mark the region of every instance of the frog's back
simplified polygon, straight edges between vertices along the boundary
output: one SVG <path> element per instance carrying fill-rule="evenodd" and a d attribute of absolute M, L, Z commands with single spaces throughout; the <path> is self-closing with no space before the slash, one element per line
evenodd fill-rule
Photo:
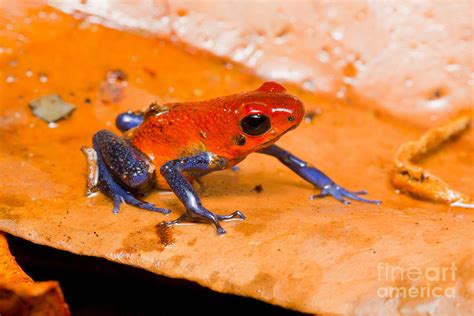
<path fill-rule="evenodd" d="M 205 101 L 167 104 L 160 106 L 152 104 L 145 114 L 144 122 L 128 135 L 132 144 L 152 160 L 157 169 L 168 161 L 191 156 L 204 152 L 209 152 L 227 160 L 229 168 L 243 160 L 247 155 L 273 143 L 290 128 L 296 127 L 302 119 L 303 111 L 302 103 L 298 99 L 275 88 L 282 87 L 267 83 L 257 90 L 245 93 L 227 96 Z M 245 134 L 241 125 L 241 121 L 244 117 L 259 112 L 273 122 L 266 133 L 258 134 Z M 158 186 L 164 184 L 164 180 L 158 175 Z"/>

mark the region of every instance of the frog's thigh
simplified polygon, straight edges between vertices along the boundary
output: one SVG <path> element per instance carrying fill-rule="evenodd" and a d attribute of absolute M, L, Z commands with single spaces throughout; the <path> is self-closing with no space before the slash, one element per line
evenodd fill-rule
<path fill-rule="evenodd" d="M 115 180 L 119 182 L 125 187 L 135 192 L 139 192 L 144 193 L 154 186 L 155 178 L 155 168 L 153 164 L 144 154 L 134 147 L 127 141 L 111 132 L 106 130 L 101 130 L 94 135 L 93 140 L 93 144 L 94 148 L 101 157 L 107 168 L 113 176 Z"/>

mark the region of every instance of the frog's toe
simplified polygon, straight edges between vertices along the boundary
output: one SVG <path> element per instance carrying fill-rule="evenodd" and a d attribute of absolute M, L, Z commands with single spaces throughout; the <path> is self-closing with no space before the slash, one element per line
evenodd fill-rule
<path fill-rule="evenodd" d="M 216 215 L 217 219 L 220 221 L 234 219 L 238 218 L 243 220 L 246 219 L 246 216 L 239 210 L 236 211 L 230 214 L 226 215 Z"/>
<path fill-rule="evenodd" d="M 341 194 L 342 195 L 347 198 L 357 201 L 365 203 L 374 204 L 378 205 L 382 203 L 381 202 L 380 200 L 372 200 L 363 198 L 358 195 L 363 195 L 367 194 L 367 191 L 365 190 L 358 191 L 354 192 L 350 192 L 350 191 L 343 189 L 345 188 L 340 188 Z"/>
<path fill-rule="evenodd" d="M 120 211 L 120 206 L 123 201 L 123 198 L 121 196 L 117 195 L 113 198 L 114 203 L 113 212 L 114 214 L 118 214 Z"/>
<path fill-rule="evenodd" d="M 160 208 L 151 203 L 146 202 L 138 199 L 132 196 L 130 196 L 125 200 L 127 204 L 135 206 L 142 209 L 157 212 L 164 214 L 168 214 L 171 213 L 171 210 L 166 208 Z"/>
<path fill-rule="evenodd" d="M 188 213 L 187 212 L 185 213 L 176 219 L 171 221 L 163 221 L 162 224 L 169 227 L 174 225 L 189 221 L 189 217 L 190 217 Z"/>
<path fill-rule="evenodd" d="M 120 210 L 121 203 L 125 203 L 142 209 L 157 212 L 164 214 L 168 214 L 172 211 L 170 209 L 160 208 L 151 203 L 146 202 L 139 199 L 127 192 L 121 192 L 121 194 L 110 193 L 113 196 L 114 206 L 113 210 L 114 214 L 118 214 Z"/>
<path fill-rule="evenodd" d="M 242 219 L 246 219 L 245 215 L 240 211 L 236 211 L 230 214 L 226 215 L 218 215 L 211 212 L 204 208 L 200 208 L 195 210 L 187 210 L 183 215 L 176 219 L 171 221 L 163 222 L 164 225 L 169 226 L 174 226 L 172 225 L 188 222 L 207 222 L 213 224 L 216 228 L 218 235 L 226 234 L 226 232 L 220 224 L 219 222 L 238 218 L 244 220 Z"/>
<path fill-rule="evenodd" d="M 378 200 L 372 200 L 363 198 L 358 195 L 363 195 L 367 194 L 367 190 L 363 190 L 352 192 L 345 189 L 336 184 L 332 184 L 323 188 L 319 194 L 311 196 L 311 199 L 322 198 L 330 195 L 342 203 L 346 205 L 351 203 L 346 199 L 349 199 L 365 203 L 375 204 L 378 205 L 382 202 Z"/>

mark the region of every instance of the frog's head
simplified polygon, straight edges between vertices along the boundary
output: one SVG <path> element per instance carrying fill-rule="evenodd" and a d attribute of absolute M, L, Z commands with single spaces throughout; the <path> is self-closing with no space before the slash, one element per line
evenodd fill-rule
<path fill-rule="evenodd" d="M 298 126 L 302 120 L 304 115 L 304 107 L 302 102 L 294 96 L 286 93 L 286 89 L 278 83 L 272 82 L 265 82 L 261 87 L 254 91 L 247 93 L 243 99 L 238 111 L 239 125 L 239 133 L 236 138 L 235 144 L 241 147 L 240 150 L 248 153 L 262 149 L 276 142 L 282 135 Z"/>

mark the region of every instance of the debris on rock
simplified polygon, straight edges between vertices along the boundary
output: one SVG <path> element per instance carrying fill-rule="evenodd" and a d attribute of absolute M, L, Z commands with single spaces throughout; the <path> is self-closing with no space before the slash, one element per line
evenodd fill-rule
<path fill-rule="evenodd" d="M 106 75 L 107 80 L 109 83 L 113 83 L 126 81 L 128 77 L 126 73 L 120 69 L 113 69 L 115 70 L 108 71 Z"/>
<path fill-rule="evenodd" d="M 303 119 L 305 123 L 311 123 L 315 117 L 321 113 L 320 110 L 313 110 L 308 112 L 304 115 L 304 119 Z"/>
<path fill-rule="evenodd" d="M 71 104 L 64 102 L 60 96 L 56 94 L 49 94 L 33 100 L 28 103 L 34 115 L 39 118 L 49 123 L 54 123 L 62 119 L 66 118 L 75 110 L 75 106 Z"/>
<path fill-rule="evenodd" d="M 115 69 L 107 72 L 105 81 L 101 83 L 100 88 L 100 94 L 101 100 L 105 103 L 115 103 L 119 102 L 123 99 L 124 95 L 124 89 L 127 85 L 127 81 L 128 76 L 125 72 L 119 69 Z"/>
<path fill-rule="evenodd" d="M 259 193 L 263 192 L 263 186 L 260 184 L 256 185 L 253 189 L 253 191 L 257 192 L 255 193 Z"/>
<path fill-rule="evenodd" d="M 474 208 L 474 199 L 456 191 L 441 179 L 424 169 L 418 166 L 414 163 L 440 147 L 448 140 L 453 138 L 466 130 L 471 126 L 472 116 L 465 114 L 450 121 L 444 125 L 430 129 L 417 140 L 408 142 L 400 146 L 396 154 L 395 161 L 395 171 L 392 175 L 392 184 L 399 190 L 424 199 L 459 207 Z"/>
<path fill-rule="evenodd" d="M 99 190 L 98 185 L 99 170 L 97 163 L 97 153 L 94 149 L 89 147 L 83 146 L 81 149 L 82 153 L 86 156 L 88 168 L 88 175 L 86 185 L 86 196 L 91 196 Z"/>

